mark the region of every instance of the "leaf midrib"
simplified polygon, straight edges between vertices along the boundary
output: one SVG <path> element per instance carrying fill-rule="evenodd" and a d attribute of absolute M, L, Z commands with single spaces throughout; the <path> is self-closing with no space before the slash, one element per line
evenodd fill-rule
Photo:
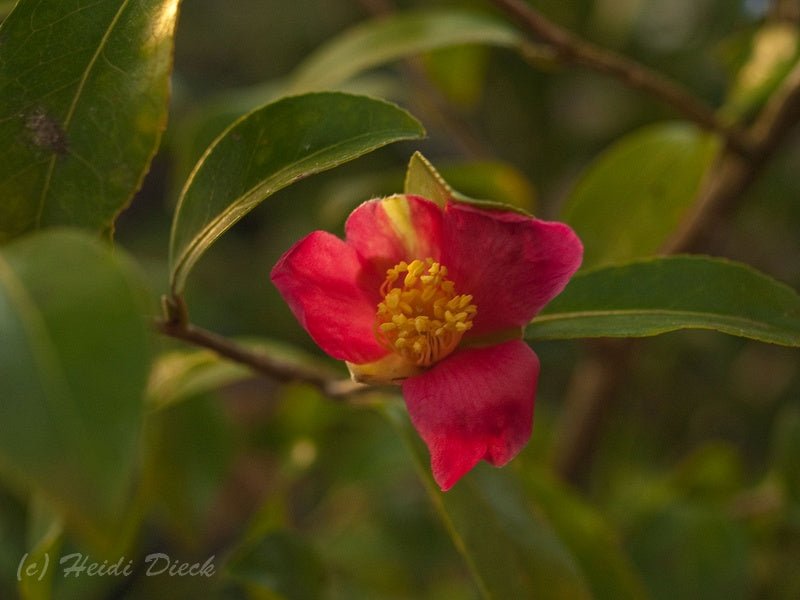
<path fill-rule="evenodd" d="M 119 22 L 122 14 L 128 7 L 130 0 L 123 0 L 120 6 L 103 35 L 98 46 L 83 73 L 64 119 L 62 127 L 65 135 L 68 131 L 79 101 L 90 75 L 107 44 L 111 34 Z M 54 153 L 49 162 L 37 209 L 36 223 L 35 227 L 40 229 L 46 198 L 50 190 L 50 185 L 58 156 Z"/>

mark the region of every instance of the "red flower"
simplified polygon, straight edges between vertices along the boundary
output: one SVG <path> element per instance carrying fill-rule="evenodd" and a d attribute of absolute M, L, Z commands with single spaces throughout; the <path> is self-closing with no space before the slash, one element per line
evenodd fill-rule
<path fill-rule="evenodd" d="M 530 437 L 539 364 L 536 354 L 521 340 L 523 328 L 545 304 L 561 291 L 582 260 L 582 244 L 566 224 L 543 221 L 516 213 L 482 209 L 470 204 L 448 202 L 444 208 L 421 197 L 398 195 L 366 202 L 355 209 L 346 222 L 346 241 L 317 230 L 293 246 L 274 267 L 271 277 L 301 324 L 322 349 L 333 357 L 347 362 L 354 379 L 373 383 L 400 382 L 411 420 L 430 450 L 434 478 L 444 491 L 450 488 L 481 459 L 501 467 L 520 451 Z"/>

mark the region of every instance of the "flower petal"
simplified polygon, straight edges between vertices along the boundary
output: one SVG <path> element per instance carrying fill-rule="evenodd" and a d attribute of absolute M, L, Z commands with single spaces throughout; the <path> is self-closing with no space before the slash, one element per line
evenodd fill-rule
<path fill-rule="evenodd" d="M 442 263 L 446 265 L 459 293 L 472 295 L 478 310 L 470 336 L 526 325 L 545 304 L 562 291 L 582 260 L 583 247 L 575 232 L 564 223 L 543 221 L 512 212 L 488 211 L 460 203 L 451 202 L 446 206 L 445 215 Z"/>
<path fill-rule="evenodd" d="M 511 341 L 495 346 L 465 350 L 450 356 L 421 375 L 407 379 L 401 386 L 412 422 L 430 450 L 433 476 L 443 491 L 449 489 L 480 460 L 484 459 L 496 466 L 502 466 L 515 456 L 526 444 L 531 434 L 535 393 L 539 370 L 539 357 L 522 341 Z"/>
<path fill-rule="evenodd" d="M 437 204 L 417 196 L 394 195 L 386 198 L 371 200 L 362 204 L 351 213 L 345 225 L 347 243 L 356 249 L 363 258 L 374 266 L 382 281 L 387 270 L 403 260 L 409 262 L 418 258 L 423 259 L 428 257 L 438 260 L 441 246 L 442 212 Z"/>
<path fill-rule="evenodd" d="M 387 351 L 377 342 L 374 332 L 376 309 L 379 299 L 379 282 L 364 277 L 362 260 L 354 249 L 332 234 L 316 230 L 297 243 L 282 256 L 271 272 L 271 278 L 300 323 L 323 350 L 336 359 L 359 363 L 372 362 L 386 355 Z"/>

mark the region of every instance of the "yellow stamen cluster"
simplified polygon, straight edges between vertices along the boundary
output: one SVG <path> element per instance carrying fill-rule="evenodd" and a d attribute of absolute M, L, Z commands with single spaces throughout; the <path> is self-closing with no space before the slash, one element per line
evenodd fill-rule
<path fill-rule="evenodd" d="M 380 290 L 384 300 L 378 304 L 375 331 L 376 337 L 386 348 L 397 353 L 415 365 L 427 367 L 447 356 L 456 348 L 464 333 L 471 328 L 478 308 L 472 303 L 472 295 L 457 294 L 454 283 L 447 278 L 447 268 L 430 258 L 408 262 L 402 261 L 387 271 L 387 276 Z"/>

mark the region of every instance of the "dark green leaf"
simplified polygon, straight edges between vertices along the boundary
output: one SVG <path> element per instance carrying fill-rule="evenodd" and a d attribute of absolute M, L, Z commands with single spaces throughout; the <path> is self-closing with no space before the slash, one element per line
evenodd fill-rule
<path fill-rule="evenodd" d="M 628 557 L 622 550 L 620 537 L 611 527 L 602 515 L 543 470 L 524 473 L 524 480 L 531 496 L 551 523 L 563 542 L 570 550 L 583 571 L 594 598 L 598 600 L 647 599 L 645 590 Z"/>
<path fill-rule="evenodd" d="M 716 138 L 687 123 L 669 123 L 651 126 L 624 137 L 605 152 L 591 165 L 567 201 L 562 217 L 578 232 L 585 246 L 583 268 L 633 259 L 655 254 L 673 233 L 696 198 L 704 173 L 715 157 L 719 144 Z"/>
<path fill-rule="evenodd" d="M 309 544 L 297 535 L 290 532 L 281 530 L 271 532 L 233 557 L 226 567 L 227 575 L 249 592 L 253 598 L 270 598 L 290 600 L 315 600 L 323 597 L 325 578 L 324 568 L 317 554 Z"/>
<path fill-rule="evenodd" d="M 385 412 L 400 432 L 412 453 L 430 497 L 452 538 L 455 545 L 466 561 L 484 598 L 502 600 L 510 598 L 564 599 L 575 600 L 592 597 L 578 565 L 551 527 L 531 506 L 508 472 L 480 464 L 446 493 L 440 492 L 431 477 L 427 452 L 414 431 L 404 411 L 395 407 L 387 407 Z"/>
<path fill-rule="evenodd" d="M 654 600 L 672 600 L 678 598 L 701 598 L 709 600 L 732 600 L 748 598 L 748 546 L 745 532 L 741 525 L 732 521 L 716 508 L 687 503 L 670 505 L 644 518 L 631 534 L 629 544 L 632 557 L 642 573 Z"/>
<path fill-rule="evenodd" d="M 73 225 L 100 231 L 111 227 L 116 214 L 131 200 L 154 153 L 166 121 L 169 77 L 178 0 L 75 0 L 21 0 L 0 28 L 0 198 L 0 242 L 31 229 L 57 224 Z"/>
<path fill-rule="evenodd" d="M 113 535 L 119 528 L 119 517 L 127 497 L 136 460 L 144 391 L 150 359 L 149 335 L 145 315 L 148 311 L 142 279 L 119 249 L 113 253 L 97 240 L 74 231 L 56 229 L 26 237 L 9 244 L 0 255 L 0 330 L 3 334 L 0 356 L 0 469 L 14 480 L 38 490 L 68 517 L 68 521 L 99 537 Z"/>
<path fill-rule="evenodd" d="M 681 329 L 710 329 L 765 342 L 790 346 L 800 346 L 800 296 L 793 290 L 745 265 L 720 259 L 698 256 L 678 256 L 651 259 L 620 266 L 600 268 L 576 275 L 565 289 L 527 328 L 526 339 L 554 339 L 588 337 L 644 337 Z"/>
<path fill-rule="evenodd" d="M 424 133 L 422 126 L 406 112 L 394 105 L 370 98 L 339 93 L 318 93 L 282 99 L 245 116 L 228 129 L 212 146 L 194 170 L 183 191 L 173 221 L 171 244 L 171 286 L 174 293 L 181 293 L 190 270 L 207 248 L 230 227 L 274 192 L 300 179 L 341 164 L 394 141 L 421 137 Z"/>

